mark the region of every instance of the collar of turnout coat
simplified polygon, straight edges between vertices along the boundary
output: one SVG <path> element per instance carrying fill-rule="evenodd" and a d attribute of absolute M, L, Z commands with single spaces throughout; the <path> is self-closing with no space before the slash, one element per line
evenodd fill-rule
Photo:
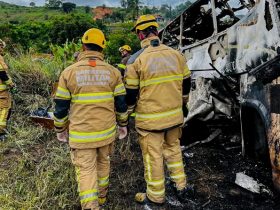
<path fill-rule="evenodd" d="M 151 41 L 154 40 L 159 40 L 160 42 L 159 37 L 155 36 L 153 36 L 148 38 L 147 38 L 142 41 L 141 42 L 141 48 L 145 48 L 149 46 L 150 44 L 151 46 Z"/>
<path fill-rule="evenodd" d="M 104 60 L 104 55 L 102 53 L 95 51 L 84 51 L 80 53 L 78 59 L 78 61 L 85 60 L 90 58 L 94 58 L 100 60 L 104 61 L 102 60 Z"/>

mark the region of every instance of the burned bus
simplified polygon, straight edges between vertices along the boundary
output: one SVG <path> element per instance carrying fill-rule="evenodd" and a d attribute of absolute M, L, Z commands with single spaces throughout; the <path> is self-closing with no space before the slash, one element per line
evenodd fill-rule
<path fill-rule="evenodd" d="M 179 50 L 185 55 L 189 67 L 192 72 L 192 90 L 190 94 L 189 109 L 187 120 L 189 126 L 194 119 L 206 123 L 217 122 L 218 119 L 225 119 L 229 122 L 235 119 L 239 121 L 242 146 L 242 153 L 261 159 L 269 154 L 272 170 L 274 186 L 280 192 L 280 21 L 280 0 L 198 0 L 160 31 L 160 37 L 163 43 Z"/>

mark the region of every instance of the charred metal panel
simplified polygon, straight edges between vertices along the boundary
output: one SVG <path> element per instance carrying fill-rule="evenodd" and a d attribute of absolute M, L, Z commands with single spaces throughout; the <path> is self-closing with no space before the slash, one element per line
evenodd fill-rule
<path fill-rule="evenodd" d="M 264 131 L 258 135 L 249 132 L 247 137 L 254 141 L 268 140 L 270 152 L 270 157 L 273 170 L 273 179 L 276 187 L 280 190 L 280 69 L 280 0 L 215 0 L 215 7 L 216 18 L 212 17 L 212 8 L 210 4 L 211 0 L 198 0 L 160 32 L 160 36 L 163 43 L 174 48 L 179 48 L 184 52 L 189 67 L 192 72 L 192 78 L 196 85 L 196 89 L 190 93 L 189 112 L 188 120 L 194 120 L 199 119 L 205 121 L 215 119 L 221 116 L 225 116 L 229 119 L 239 116 L 240 105 L 242 107 L 241 112 L 250 110 L 253 116 L 256 112 L 260 117 L 259 127 L 254 127 L 254 122 L 248 121 L 252 132 Z M 216 81 L 223 80 L 227 82 L 225 78 L 233 78 L 240 83 L 236 85 L 230 90 L 223 91 L 226 85 Z M 278 77 L 277 81 L 272 84 L 270 83 Z M 217 22 L 217 34 L 214 28 Z M 263 134 L 268 136 L 260 138 Z M 227 94 L 230 92 L 234 92 L 234 94 Z"/>
<path fill-rule="evenodd" d="M 270 104 L 271 102 L 270 106 L 271 112 L 272 113 L 280 114 L 280 84 L 275 84 L 270 86 Z"/>

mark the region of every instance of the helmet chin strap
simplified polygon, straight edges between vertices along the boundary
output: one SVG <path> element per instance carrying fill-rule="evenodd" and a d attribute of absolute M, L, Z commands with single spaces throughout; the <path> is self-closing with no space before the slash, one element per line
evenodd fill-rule
<path fill-rule="evenodd" d="M 155 32 L 148 33 L 150 34 L 148 35 L 141 31 L 137 34 L 138 36 L 138 37 L 141 41 L 151 36 L 158 36 L 158 32 L 157 31 Z"/>
<path fill-rule="evenodd" d="M 138 33 L 138 37 L 141 41 L 145 39 L 146 39 L 146 35 L 141 31 Z"/>

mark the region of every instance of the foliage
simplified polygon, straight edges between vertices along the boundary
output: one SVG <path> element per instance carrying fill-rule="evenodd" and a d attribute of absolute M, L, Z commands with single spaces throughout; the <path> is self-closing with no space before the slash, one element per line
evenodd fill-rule
<path fill-rule="evenodd" d="M 39 94 L 43 96 L 49 96 L 51 91 L 50 84 L 51 82 L 57 80 L 58 77 L 63 69 L 64 65 L 62 60 L 58 59 L 53 59 L 53 56 L 46 54 L 38 54 L 34 52 L 30 51 L 26 53 L 19 52 L 19 55 L 9 55 L 5 56 L 7 62 L 10 68 L 10 73 L 19 90 L 21 90 L 25 93 L 32 94 Z"/>
<path fill-rule="evenodd" d="M 86 30 L 93 27 L 97 27 L 101 29 L 105 29 L 105 26 L 99 23 L 94 22 L 90 17 L 82 15 L 68 14 L 70 15 L 58 17 L 52 20 L 52 24 L 50 29 L 49 32 L 50 42 L 54 44 L 58 44 L 61 45 L 65 43 L 68 40 L 72 41 L 73 40 L 77 42 L 82 36 Z"/>
<path fill-rule="evenodd" d="M 126 9 L 128 13 L 132 14 L 132 18 L 134 19 L 139 16 L 140 7 L 142 4 L 142 2 L 138 0 L 121 0 L 120 2 L 122 7 Z"/>
<path fill-rule="evenodd" d="M 127 44 L 130 45 L 133 51 L 134 52 L 138 51 L 140 48 L 139 40 L 135 34 L 130 32 L 130 30 L 133 26 L 133 24 L 131 23 L 121 23 L 123 24 L 115 25 L 114 31 L 108 35 L 107 39 L 108 37 L 107 45 L 104 52 L 107 59 L 111 64 L 115 64 L 120 62 L 121 58 L 121 57 L 118 50 L 120 46 Z"/>
<path fill-rule="evenodd" d="M 46 0 L 46 6 L 50 8 L 58 8 L 62 5 L 62 1 L 60 0 Z"/>
<path fill-rule="evenodd" d="M 62 9 L 65 13 L 69 13 L 73 11 L 76 7 L 76 4 L 69 2 L 64 2 L 66 3 L 62 3 Z"/>
<path fill-rule="evenodd" d="M 85 12 L 86 13 L 90 13 L 91 9 L 91 7 L 89 6 L 87 6 L 84 8 Z"/>
<path fill-rule="evenodd" d="M 35 2 L 30 2 L 30 4 L 28 4 L 32 7 L 35 7 L 36 6 Z"/>
<path fill-rule="evenodd" d="M 50 48 L 54 57 L 54 60 L 59 61 L 57 62 L 62 63 L 62 67 L 63 69 L 65 68 L 75 61 L 74 54 L 77 52 L 81 51 L 81 43 L 77 44 L 74 42 L 68 42 L 68 39 L 65 44 L 62 45 L 64 46 L 55 45 L 51 44 Z"/>
<path fill-rule="evenodd" d="M 67 40 L 72 41 L 78 42 L 81 37 L 85 31 L 92 27 L 97 27 L 101 29 L 106 31 L 106 27 L 100 22 L 94 22 L 90 17 L 86 15 L 76 14 L 69 14 L 67 15 L 62 15 L 43 22 L 42 21 L 36 22 L 37 21 L 17 25 L 11 24 L 0 24 L 0 38 L 4 39 L 8 38 L 15 44 L 19 44 L 26 50 L 32 47 L 42 52 L 49 52 L 49 47 L 51 43 L 54 44 L 63 45 Z"/>
<path fill-rule="evenodd" d="M 192 4 L 193 3 L 189 1 L 185 1 L 187 2 L 177 5 L 173 11 L 172 10 L 172 14 L 171 18 L 174 18 L 178 16 Z"/>

